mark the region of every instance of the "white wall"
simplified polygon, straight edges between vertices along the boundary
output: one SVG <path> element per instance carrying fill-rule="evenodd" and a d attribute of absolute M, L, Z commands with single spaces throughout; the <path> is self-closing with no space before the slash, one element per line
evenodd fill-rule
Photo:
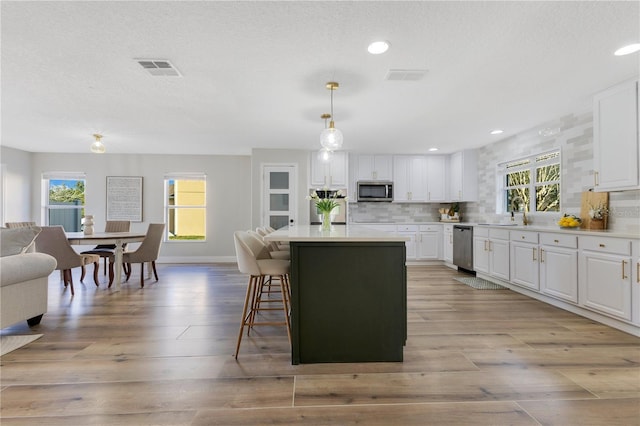
<path fill-rule="evenodd" d="M 2 181 L 0 199 L 0 223 L 3 227 L 5 222 L 12 222 L 35 221 L 35 215 L 32 211 L 29 197 L 31 192 L 31 164 L 32 154 L 28 152 L 6 147 L 1 147 L 0 154 L 0 160 L 2 172 Z"/>
<path fill-rule="evenodd" d="M 164 174 L 168 172 L 201 172 L 207 174 L 207 242 L 164 242 L 161 248 L 159 262 L 178 262 L 191 263 L 221 261 L 235 262 L 235 251 L 233 243 L 233 231 L 251 228 L 251 160 L 249 156 L 146 155 L 40 153 L 30 153 L 2 147 L 2 162 L 7 161 L 7 191 L 6 221 L 33 220 L 40 224 L 44 224 L 41 208 L 41 177 L 43 172 L 86 172 L 86 213 L 94 215 L 95 227 L 98 231 L 104 226 L 106 214 L 106 176 L 143 176 L 143 222 L 131 224 L 134 231 L 145 231 L 149 223 L 164 222 Z"/>

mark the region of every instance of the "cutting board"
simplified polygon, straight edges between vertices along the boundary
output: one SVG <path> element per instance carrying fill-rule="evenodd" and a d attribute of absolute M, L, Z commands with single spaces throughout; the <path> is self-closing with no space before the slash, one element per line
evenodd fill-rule
<path fill-rule="evenodd" d="M 588 191 L 586 192 L 582 192 L 580 217 L 582 220 L 581 228 L 586 229 L 607 229 L 607 216 L 605 216 L 604 220 L 592 220 L 589 215 L 590 206 L 597 206 L 601 204 L 608 208 L 609 204 L 609 192 L 596 192 Z"/>

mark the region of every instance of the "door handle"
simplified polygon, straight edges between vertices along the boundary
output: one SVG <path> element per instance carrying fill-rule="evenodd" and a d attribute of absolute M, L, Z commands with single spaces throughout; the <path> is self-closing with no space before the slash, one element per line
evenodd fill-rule
<path fill-rule="evenodd" d="M 538 260 L 536 258 L 536 254 L 537 250 L 534 246 L 534 248 L 532 248 L 532 260 L 534 261 Z"/>
<path fill-rule="evenodd" d="M 624 260 L 622 260 L 622 279 L 625 279 L 629 277 L 625 276 L 625 264 L 628 263 Z"/>

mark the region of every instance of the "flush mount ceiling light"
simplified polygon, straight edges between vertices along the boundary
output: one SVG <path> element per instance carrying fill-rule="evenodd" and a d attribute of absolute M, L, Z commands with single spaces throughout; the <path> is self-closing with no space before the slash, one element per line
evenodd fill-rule
<path fill-rule="evenodd" d="M 106 149 L 104 145 L 101 141 L 102 135 L 98 134 L 93 134 L 94 138 L 95 138 L 95 142 L 93 142 L 90 148 L 91 152 L 100 154 L 105 153 Z"/>
<path fill-rule="evenodd" d="M 374 54 L 375 55 L 384 53 L 389 49 L 390 45 L 390 43 L 386 41 L 376 41 L 369 44 L 369 45 L 367 49 L 370 54 Z"/>
<path fill-rule="evenodd" d="M 635 44 L 630 44 L 622 47 L 615 51 L 614 55 L 618 56 L 622 56 L 634 53 L 640 51 L 640 43 L 633 43 Z"/>
<path fill-rule="evenodd" d="M 436 147 L 431 147 L 433 148 L 429 148 L 428 151 L 433 152 L 437 151 L 440 149 Z"/>
<path fill-rule="evenodd" d="M 491 135 L 495 135 L 502 134 L 503 132 L 503 130 L 499 129 L 495 129 L 490 132 Z"/>
<path fill-rule="evenodd" d="M 329 127 L 324 129 L 321 133 L 320 138 L 320 142 L 323 147 L 330 151 L 338 150 L 342 147 L 343 141 L 343 136 L 341 131 L 335 128 L 333 108 L 333 92 L 339 87 L 339 83 L 335 82 L 326 82 L 326 88 L 330 90 L 331 96 L 331 110 L 330 117 Z"/>

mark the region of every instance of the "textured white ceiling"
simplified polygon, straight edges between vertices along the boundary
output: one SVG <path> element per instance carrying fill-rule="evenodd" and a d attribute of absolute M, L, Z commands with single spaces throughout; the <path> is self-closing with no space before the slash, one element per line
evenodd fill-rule
<path fill-rule="evenodd" d="M 88 152 L 93 133 L 100 132 L 109 153 L 249 154 L 252 148 L 319 149 L 319 133 L 325 125 L 319 115 L 329 111 L 329 92 L 323 85 L 333 79 L 341 84 L 333 99 L 336 126 L 343 131 L 347 151 L 424 153 L 433 145 L 445 153 L 486 144 L 571 113 L 589 111 L 593 93 L 639 74 L 639 53 L 615 58 L 611 52 L 628 42 L 640 42 L 640 2 L 577 1 L 568 2 L 374 2 L 62 1 L 39 2 L 1 1 L 1 144 L 33 152 Z M 150 77 L 134 58 L 169 59 L 183 77 Z M 383 80 L 389 69 L 428 69 L 425 78 L 416 82 Z M 391 51 L 377 57 L 367 54 L 367 43 L 379 39 L 391 41 Z M 503 136 L 488 135 L 493 128 L 504 128 Z"/>

